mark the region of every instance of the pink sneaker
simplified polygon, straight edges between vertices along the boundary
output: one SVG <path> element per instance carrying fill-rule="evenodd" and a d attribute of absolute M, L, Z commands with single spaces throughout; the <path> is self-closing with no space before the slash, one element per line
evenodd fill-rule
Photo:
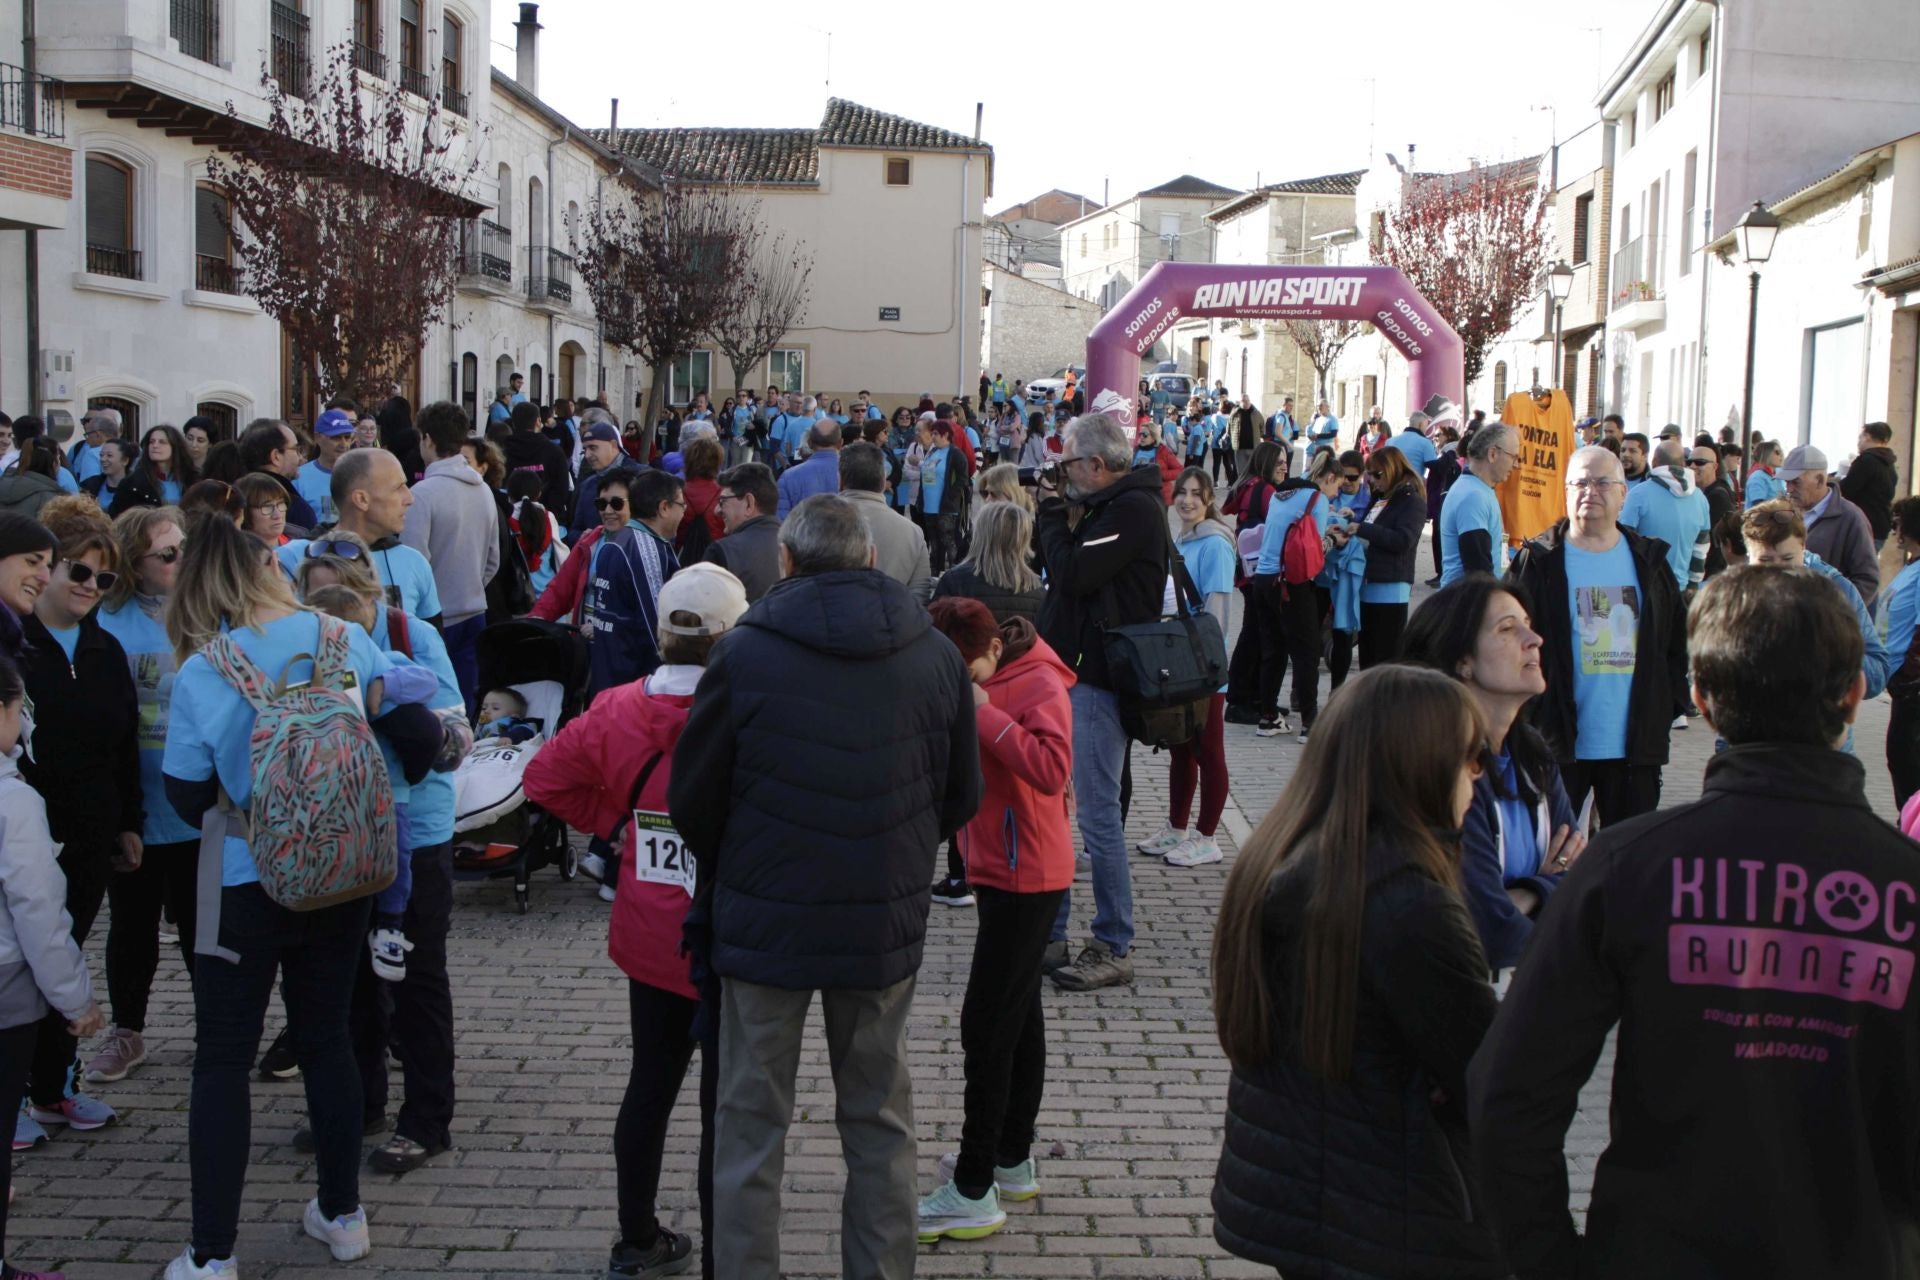
<path fill-rule="evenodd" d="M 62 1099 L 55 1107 L 44 1107 L 38 1104 L 30 1104 L 27 1110 L 28 1117 L 41 1125 L 64 1124 L 74 1131 L 89 1131 L 105 1127 L 115 1122 L 117 1115 L 110 1106 L 77 1092 L 73 1096 Z"/>

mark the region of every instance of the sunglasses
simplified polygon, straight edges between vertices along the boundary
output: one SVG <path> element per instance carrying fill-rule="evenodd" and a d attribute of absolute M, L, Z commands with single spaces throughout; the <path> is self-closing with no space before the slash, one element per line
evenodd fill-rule
<path fill-rule="evenodd" d="M 152 558 L 163 564 L 173 564 L 178 560 L 181 553 L 181 547 L 177 545 L 160 551 L 149 551 L 144 558 Z"/>
<path fill-rule="evenodd" d="M 68 578 L 74 585 L 82 585 L 92 581 L 100 592 L 110 592 L 118 579 L 118 574 L 112 571 L 96 570 L 82 562 L 69 560 L 65 565 Z"/>
<path fill-rule="evenodd" d="M 1690 467 L 1699 467 L 1709 465 L 1711 460 L 1707 459 L 1688 459 L 1686 465 Z"/>
<path fill-rule="evenodd" d="M 609 510 L 620 511 L 624 510 L 626 506 L 626 499 L 621 497 L 611 497 L 609 498 L 595 498 L 594 503 L 595 509 L 602 512 Z"/>
<path fill-rule="evenodd" d="M 1358 473 L 1343 473 L 1343 480 L 1350 482 L 1357 482 L 1363 477 Z"/>
<path fill-rule="evenodd" d="M 365 558 L 369 553 L 360 545 L 350 541 L 327 539 L 319 539 L 309 543 L 304 553 L 306 558 L 313 559 L 331 555 L 343 560 L 354 561 Z"/>

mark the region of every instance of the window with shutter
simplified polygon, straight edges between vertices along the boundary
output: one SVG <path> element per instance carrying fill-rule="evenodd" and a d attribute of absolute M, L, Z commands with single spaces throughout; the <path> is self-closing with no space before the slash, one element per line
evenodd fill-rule
<path fill-rule="evenodd" d="M 195 234 L 196 254 L 205 257 L 231 260 L 227 199 L 220 191 L 202 185 L 196 191 L 196 213 Z"/>
<path fill-rule="evenodd" d="M 125 166 L 109 159 L 88 157 L 86 169 L 86 223 L 88 244 L 121 251 L 131 248 L 131 174 Z"/>

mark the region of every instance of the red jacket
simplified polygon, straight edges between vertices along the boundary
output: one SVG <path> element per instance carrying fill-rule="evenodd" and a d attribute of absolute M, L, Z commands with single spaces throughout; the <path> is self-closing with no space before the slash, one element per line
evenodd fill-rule
<path fill-rule="evenodd" d="M 1161 443 L 1156 446 L 1155 460 L 1160 470 L 1163 503 L 1169 506 L 1173 500 L 1174 488 L 1178 478 L 1184 469 L 1184 463 L 1166 444 Z"/>
<path fill-rule="evenodd" d="M 698 999 L 681 946 L 682 928 L 692 896 L 680 886 L 639 880 L 628 799 L 636 780 L 649 762 L 659 757 L 634 807 L 665 813 L 673 752 L 687 719 L 693 696 L 647 693 L 650 678 L 606 689 L 588 710 L 568 724 L 528 762 L 522 781 L 527 797 L 574 828 L 607 838 L 624 817 L 628 821 L 622 839 L 622 867 L 610 920 L 608 954 L 631 979 L 691 999 Z"/>
<path fill-rule="evenodd" d="M 1020 893 L 1035 893 L 1067 888 L 1074 876 L 1074 855 L 1065 794 L 1071 777 L 1072 712 L 1068 692 L 1076 678 L 1044 640 L 1037 640 L 1031 650 L 1004 664 L 984 685 L 991 701 L 976 708 L 984 787 L 980 809 L 958 836 L 970 883 Z"/>
<path fill-rule="evenodd" d="M 675 542 L 676 552 L 685 547 L 689 530 L 695 520 L 704 519 L 708 524 L 712 542 L 725 536 L 725 528 L 717 509 L 720 487 L 716 479 L 702 478 L 686 481 L 684 485 L 684 498 L 686 505 L 682 522 L 676 533 Z"/>
<path fill-rule="evenodd" d="M 571 616 L 571 621 L 579 624 L 592 548 L 605 531 L 600 527 L 596 527 L 583 534 L 531 610 L 531 616 L 551 621 L 560 621 Z"/>

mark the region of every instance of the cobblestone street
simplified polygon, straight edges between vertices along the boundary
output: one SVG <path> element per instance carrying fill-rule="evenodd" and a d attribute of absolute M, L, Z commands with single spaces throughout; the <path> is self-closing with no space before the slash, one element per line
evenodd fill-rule
<path fill-rule="evenodd" d="M 549 870 L 535 880 L 532 913 L 517 917 L 506 881 L 459 885 L 452 947 L 461 1085 L 453 1151 L 403 1180 L 366 1173 L 362 1185 L 375 1248 L 366 1262 L 340 1266 L 299 1230 L 300 1207 L 313 1192 L 313 1163 L 289 1145 L 305 1109 L 300 1084 L 254 1084 L 253 1153 L 238 1254 L 248 1280 L 469 1274 L 600 1276 L 615 1224 L 611 1138 L 629 1056 L 625 982 L 604 955 L 607 911 L 585 879 L 565 885 Z M 1212 1240 L 1209 1203 L 1227 1075 L 1209 1015 L 1206 967 L 1213 916 L 1229 863 L 1182 871 L 1138 855 L 1132 861 L 1138 930 L 1135 984 L 1079 996 L 1046 991 L 1051 1057 L 1037 1148 L 1043 1195 L 1011 1210 L 1006 1229 L 988 1240 L 922 1249 L 922 1276 L 1224 1277 L 1272 1274 L 1223 1254 Z M 67 1135 L 15 1160 L 14 1255 L 86 1280 L 149 1280 L 188 1237 L 187 1086 L 192 1044 L 190 992 L 175 958 L 165 958 L 148 1031 L 149 1063 L 127 1081 L 98 1091 L 121 1115 L 115 1128 Z M 962 1086 L 958 1018 L 973 936 L 973 913 L 936 906 L 912 1019 L 912 1051 L 922 1191 L 933 1188 L 937 1156 L 958 1144 Z M 839 1161 L 830 1084 L 816 1006 L 789 1147 L 783 1238 L 788 1275 L 838 1276 Z M 1289 738 L 1258 740 L 1230 726 L 1233 799 L 1220 837 L 1229 854 L 1283 788 L 1302 749 Z M 690 1076 L 670 1141 L 660 1205 L 671 1226 L 695 1232 L 696 1079 Z M 1607 1059 L 1586 1094 L 1570 1140 L 1579 1203 L 1604 1136 Z M 1674 736 L 1674 760 L 1665 773 L 1666 804 L 1694 799 L 1713 736 L 1700 721 Z M 1149 836 L 1165 814 L 1166 759 L 1136 752 L 1130 839 Z M 1894 816 L 1882 751 L 1887 711 L 1884 700 L 1866 709 L 1858 735 L 1878 811 Z M 1076 904 L 1076 947 L 1092 908 L 1083 867 Z M 99 977 L 104 918 L 88 948 Z"/>

